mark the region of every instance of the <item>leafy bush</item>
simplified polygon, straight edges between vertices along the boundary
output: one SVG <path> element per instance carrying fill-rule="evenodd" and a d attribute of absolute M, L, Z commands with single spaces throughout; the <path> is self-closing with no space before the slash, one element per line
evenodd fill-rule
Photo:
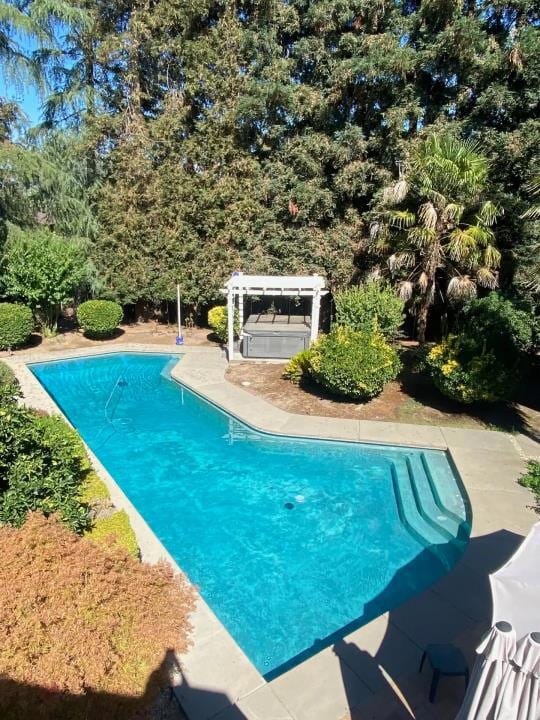
<path fill-rule="evenodd" d="M 131 719 L 156 697 L 159 687 L 170 683 L 165 660 L 169 651 L 185 652 L 188 646 L 189 615 L 194 609 L 194 593 L 185 580 L 164 563 L 153 565 L 141 563 L 117 546 L 101 547 L 85 538 L 77 537 L 54 517 L 46 518 L 41 513 L 31 513 L 22 528 L 0 527 L 0 586 L 10 591 L 0 593 L 0 623 L 4 631 L 0 651 L 0 675 L 2 679 L 0 698 L 0 716 L 4 718 L 40 718 L 44 720 L 74 720 Z"/>
<path fill-rule="evenodd" d="M 94 521 L 91 529 L 85 534 L 88 538 L 101 545 L 110 545 L 116 543 L 134 557 L 139 557 L 139 550 L 137 540 L 134 532 L 131 526 L 129 518 L 125 510 L 114 512 L 106 517 L 100 518 Z"/>
<path fill-rule="evenodd" d="M 3 362 L 0 361 L 0 408 L 13 403 L 21 396 L 21 393 L 19 383 L 10 367 Z"/>
<path fill-rule="evenodd" d="M 72 299 L 77 289 L 89 279 L 90 269 L 83 243 L 77 240 L 64 238 L 44 228 L 35 228 L 25 231 L 13 228 L 10 233 L 6 246 L 3 267 L 3 281 L 5 292 L 9 295 L 22 298 L 34 311 L 41 320 L 46 331 L 51 332 L 56 330 L 61 304 Z"/>
<path fill-rule="evenodd" d="M 221 342 L 226 342 L 228 338 L 228 313 L 227 306 L 215 306 L 208 311 L 208 324 Z M 235 337 L 240 332 L 240 320 L 238 311 L 235 307 L 234 316 L 234 329 Z"/>
<path fill-rule="evenodd" d="M 515 363 L 521 354 L 527 353 L 532 349 L 534 324 L 535 320 L 532 312 L 527 312 L 518 308 L 509 300 L 504 298 L 498 293 L 491 293 L 483 298 L 470 301 L 464 308 L 458 326 L 461 333 L 477 340 L 482 349 L 493 351 L 499 359 L 507 365 Z"/>
<path fill-rule="evenodd" d="M 89 503 L 107 500 L 110 498 L 109 492 L 107 486 L 99 477 L 95 471 L 91 470 L 86 477 L 81 489 L 81 498 L 84 502 Z"/>
<path fill-rule="evenodd" d="M 34 328 L 34 322 L 32 312 L 27 306 L 13 303 L 0 303 L 0 350 L 15 348 L 27 342 Z"/>
<path fill-rule="evenodd" d="M 77 319 L 79 324 L 86 334 L 91 337 L 102 338 L 112 335 L 122 319 L 123 315 L 122 309 L 120 305 L 112 301 L 104 300 L 90 300 L 81 304 L 77 310 Z"/>
<path fill-rule="evenodd" d="M 82 442 L 77 433 L 58 416 L 39 416 L 29 409 L 7 402 L 0 409 L 0 522 L 18 526 L 22 525 L 29 511 L 39 510 L 46 514 L 59 513 L 62 521 L 77 532 L 83 532 L 89 525 L 88 509 L 80 499 L 81 487 L 88 472 L 88 464 Z"/>
<path fill-rule="evenodd" d="M 427 357 L 427 361 L 434 383 L 443 394 L 459 402 L 468 404 L 474 402 L 491 402 L 509 399 L 513 395 L 518 379 L 514 370 L 507 368 L 492 350 L 482 351 L 476 339 L 472 340 L 466 336 L 449 335 L 446 339 L 432 348 Z"/>
<path fill-rule="evenodd" d="M 283 377 L 289 380 L 296 385 L 300 384 L 301 380 L 308 374 L 310 366 L 311 351 L 309 350 L 302 350 L 290 359 L 283 372 Z"/>
<path fill-rule="evenodd" d="M 401 364 L 396 350 L 388 343 L 376 326 L 369 332 L 359 332 L 343 326 L 335 326 L 328 335 L 323 336 L 312 346 L 310 360 L 310 372 L 316 381 L 333 393 L 356 399 L 368 399 L 380 393 L 386 384 L 395 378 L 400 370 Z"/>
<path fill-rule="evenodd" d="M 519 478 L 519 483 L 523 486 L 529 488 L 535 496 L 537 512 L 540 512 L 540 462 L 535 460 L 529 460 L 527 464 L 527 472 Z"/>
<path fill-rule="evenodd" d="M 383 335 L 390 340 L 396 338 L 404 319 L 404 302 L 398 297 L 390 286 L 376 281 L 371 281 L 357 287 L 350 288 L 336 293 L 334 299 L 336 310 L 336 324 L 346 326 L 353 330 L 369 332 L 373 327 L 373 322 L 376 321 Z"/>

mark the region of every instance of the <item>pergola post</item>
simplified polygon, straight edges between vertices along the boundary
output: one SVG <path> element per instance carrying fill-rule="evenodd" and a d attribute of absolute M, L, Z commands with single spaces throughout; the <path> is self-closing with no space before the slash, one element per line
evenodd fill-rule
<path fill-rule="evenodd" d="M 230 363 L 233 359 L 234 353 L 234 291 L 233 287 L 229 287 L 227 298 L 227 310 L 228 332 L 228 360 Z"/>
<path fill-rule="evenodd" d="M 242 289 L 240 289 L 238 299 L 238 310 L 239 314 L 240 332 L 239 334 L 241 339 L 243 336 L 244 314 L 244 293 Z"/>
<path fill-rule="evenodd" d="M 312 306 L 311 323 L 310 338 L 310 342 L 313 343 L 317 339 L 319 330 L 320 304 L 320 291 L 317 287 L 313 293 Z"/>

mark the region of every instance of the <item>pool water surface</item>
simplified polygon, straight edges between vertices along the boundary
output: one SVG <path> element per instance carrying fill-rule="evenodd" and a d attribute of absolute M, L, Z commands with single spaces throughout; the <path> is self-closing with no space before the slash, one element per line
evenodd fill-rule
<path fill-rule="evenodd" d="M 259 671 L 269 679 L 431 585 L 452 567 L 465 549 L 469 532 L 468 502 L 446 455 L 443 451 L 284 437 L 254 431 L 174 381 L 169 373 L 180 357 L 167 354 L 117 353 L 101 356 L 33 364 L 30 369 L 73 424 L 216 614 Z"/>

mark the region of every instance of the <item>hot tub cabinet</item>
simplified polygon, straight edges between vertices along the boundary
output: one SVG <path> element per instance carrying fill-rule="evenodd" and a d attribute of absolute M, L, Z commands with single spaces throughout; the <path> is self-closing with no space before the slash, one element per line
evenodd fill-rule
<path fill-rule="evenodd" d="M 248 358 L 265 358 L 288 359 L 302 350 L 307 349 L 310 343 L 311 327 L 304 316 L 278 315 L 271 314 L 267 315 L 250 315 L 243 327 L 242 344 L 242 356 Z"/>

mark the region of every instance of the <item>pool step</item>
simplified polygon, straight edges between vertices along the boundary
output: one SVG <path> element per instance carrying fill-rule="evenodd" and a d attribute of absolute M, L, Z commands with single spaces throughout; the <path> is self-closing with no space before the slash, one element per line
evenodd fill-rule
<path fill-rule="evenodd" d="M 416 503 L 418 511 L 427 523 L 436 529 L 445 537 L 447 541 L 451 541 L 456 537 L 459 530 L 459 523 L 437 504 L 432 486 L 423 465 L 422 461 L 418 455 L 412 455 L 406 458 L 406 464 L 413 493 Z"/>
<path fill-rule="evenodd" d="M 445 544 L 450 540 L 446 531 L 437 527 L 436 523 L 426 522 L 425 513 L 420 512 L 417 500 L 406 463 L 399 463 L 392 463 L 391 469 L 392 479 L 398 512 L 400 519 L 409 532 L 418 542 L 426 547 L 441 544 Z"/>
<path fill-rule="evenodd" d="M 433 454 L 411 454 L 399 462 L 392 463 L 391 471 L 398 512 L 401 521 L 409 533 L 422 545 L 433 552 L 448 568 L 453 562 L 453 547 L 458 558 L 460 541 L 468 536 L 467 517 L 467 510 L 458 485 L 446 457 Z M 444 552 L 437 546 L 445 546 Z"/>
<path fill-rule="evenodd" d="M 436 505 L 446 515 L 457 525 L 457 534 L 458 538 L 466 540 L 469 534 L 469 512 L 463 492 L 446 457 L 434 454 L 421 453 L 421 461 L 427 478 L 431 488 Z"/>

